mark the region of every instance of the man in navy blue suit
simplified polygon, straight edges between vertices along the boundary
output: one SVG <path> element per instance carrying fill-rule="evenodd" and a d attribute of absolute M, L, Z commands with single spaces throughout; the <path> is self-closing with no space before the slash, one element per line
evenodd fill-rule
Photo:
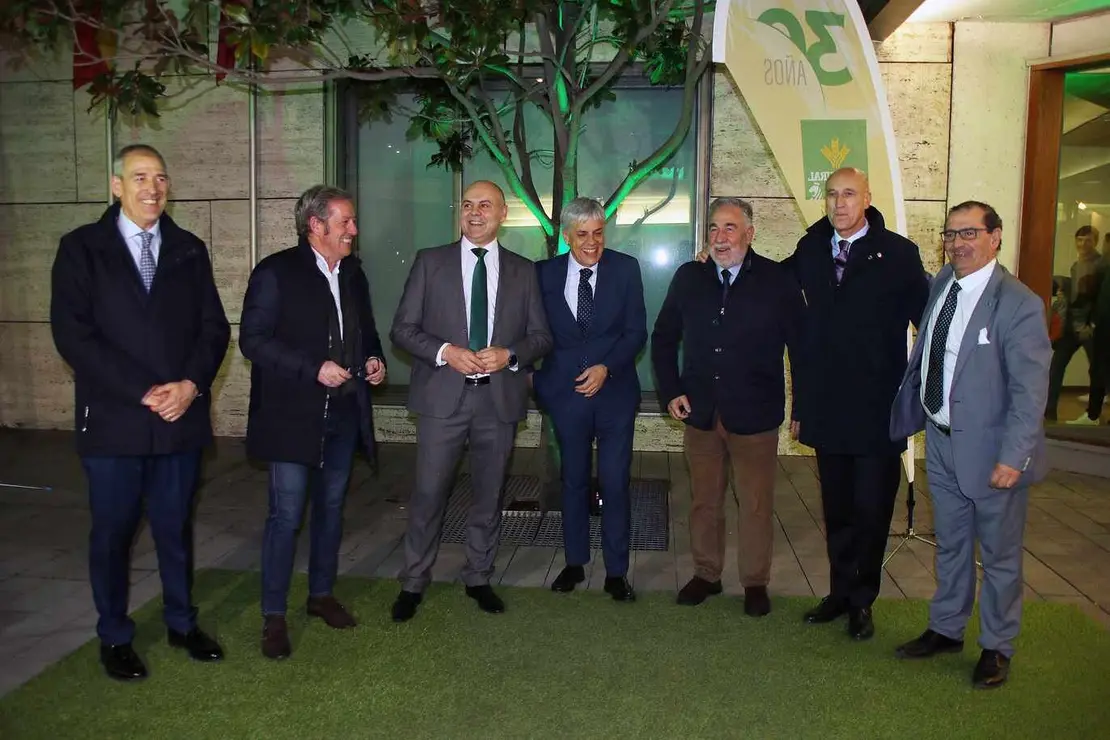
<path fill-rule="evenodd" d="M 585 579 L 584 565 L 590 560 L 589 519 L 593 440 L 598 440 L 598 474 L 602 496 L 602 549 L 606 568 L 605 591 L 618 601 L 633 601 L 636 595 L 627 579 L 630 539 L 630 509 L 629 482 L 635 417 L 641 397 L 635 362 L 647 339 L 646 318 L 641 271 L 635 258 L 605 248 L 605 216 L 602 204 L 590 198 L 576 198 L 563 208 L 560 225 L 570 252 L 536 264 L 540 290 L 555 346 L 532 379 L 538 403 L 550 414 L 561 450 L 563 490 L 563 526 L 567 564 L 551 585 L 555 592 L 569 592 Z"/>

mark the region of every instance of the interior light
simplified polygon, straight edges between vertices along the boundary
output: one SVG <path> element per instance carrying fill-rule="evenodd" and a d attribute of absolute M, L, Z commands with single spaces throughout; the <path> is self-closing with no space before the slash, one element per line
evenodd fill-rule
<path fill-rule="evenodd" d="M 1085 210 L 1087 209 L 1087 205 L 1083 202 L 1078 202 L 1078 208 L 1081 210 Z"/>
<path fill-rule="evenodd" d="M 657 248 L 652 255 L 652 262 L 659 267 L 666 267 L 670 262 L 670 255 L 664 248 Z"/>

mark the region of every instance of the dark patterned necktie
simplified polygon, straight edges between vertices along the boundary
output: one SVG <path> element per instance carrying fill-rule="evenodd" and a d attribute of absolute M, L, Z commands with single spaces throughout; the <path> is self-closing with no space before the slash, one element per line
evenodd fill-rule
<path fill-rule="evenodd" d="M 594 297 L 592 288 L 589 281 L 594 271 L 589 268 L 581 268 L 580 273 L 580 279 L 578 290 L 577 322 L 583 334 L 588 334 L 592 324 L 594 308 Z"/>
<path fill-rule="evenodd" d="M 720 275 L 722 285 L 720 307 L 720 312 L 723 316 L 724 313 L 731 281 L 731 272 L 727 269 L 722 269 Z"/>
<path fill-rule="evenodd" d="M 484 257 L 488 251 L 484 248 L 478 247 L 471 250 L 476 256 L 477 260 L 472 277 L 469 336 L 468 348 L 474 351 L 480 351 L 488 346 L 488 305 L 487 272 Z"/>
<path fill-rule="evenodd" d="M 149 293 L 156 271 L 156 266 L 153 255 L 152 248 L 153 234 L 144 230 L 141 234 L 141 241 L 142 239 L 139 267 L 140 276 L 145 289 Z"/>
<path fill-rule="evenodd" d="M 842 280 L 848 259 L 851 243 L 843 239 L 838 241 L 838 251 L 834 258 L 834 263 L 837 283 L 839 284 Z"/>
<path fill-rule="evenodd" d="M 930 353 L 929 358 L 924 399 L 925 408 L 932 414 L 938 413 L 943 404 L 943 389 L 944 361 L 950 326 L 956 310 L 960 287 L 957 282 L 953 282 L 938 316 L 931 335 L 929 349 Z"/>

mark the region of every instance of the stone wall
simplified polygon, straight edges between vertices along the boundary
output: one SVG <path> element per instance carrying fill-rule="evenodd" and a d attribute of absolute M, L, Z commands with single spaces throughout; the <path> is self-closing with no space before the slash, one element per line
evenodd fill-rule
<path fill-rule="evenodd" d="M 68 371 L 54 350 L 48 325 L 49 271 L 59 237 L 67 231 L 98 217 L 107 202 L 108 164 L 103 110 L 88 111 L 88 93 L 72 90 L 69 51 L 35 59 L 13 70 L 0 53 L 0 307 L 0 425 L 65 429 L 71 424 L 72 392 Z M 115 132 L 116 146 L 142 139 L 165 153 L 173 182 L 172 217 L 209 243 L 217 282 L 230 320 L 237 324 L 249 269 L 247 97 L 239 86 L 216 84 L 210 75 L 171 79 L 170 96 L 158 120 L 119 120 Z M 938 238 L 948 197 L 949 143 L 953 58 L 951 25 L 905 26 L 878 49 L 900 151 L 910 236 L 921 246 L 925 265 L 935 271 L 942 261 Z M 261 256 L 293 243 L 291 204 L 304 187 L 324 177 L 324 98 L 319 85 L 302 85 L 262 96 L 259 105 L 259 239 Z M 778 259 L 789 253 L 805 227 L 767 148 L 726 73 L 714 75 L 714 117 L 712 129 L 711 195 L 738 195 L 752 200 L 757 220 L 756 248 Z M 218 435 L 243 434 L 250 374 L 237 348 L 233 326 L 233 343 L 215 390 L 215 424 Z M 637 446 L 642 449 L 681 449 L 681 427 L 655 415 L 644 415 L 637 426 Z M 412 425 L 403 408 L 377 414 L 378 429 L 385 439 L 412 439 Z M 536 418 L 528 420 L 517 443 L 532 446 L 538 441 Z M 806 452 L 783 439 L 782 451 Z"/>

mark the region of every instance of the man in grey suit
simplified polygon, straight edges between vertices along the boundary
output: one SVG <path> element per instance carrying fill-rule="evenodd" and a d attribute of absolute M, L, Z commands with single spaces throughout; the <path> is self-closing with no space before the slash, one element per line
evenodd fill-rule
<path fill-rule="evenodd" d="M 978 538 L 984 574 L 980 599 L 981 655 L 971 678 L 976 688 L 998 687 L 1006 681 L 1022 616 L 1022 542 L 1030 485 L 1045 477 L 1046 469 L 1042 415 L 1047 395 L 1051 352 L 1042 300 L 996 262 L 1002 236 L 1002 221 L 990 205 L 970 200 L 951 209 L 942 235 L 949 262 L 936 276 L 908 368 L 892 409 L 890 437 L 897 440 L 926 428 L 926 466 L 938 543 L 936 566 L 937 589 L 931 604 L 927 631 L 896 649 L 901 658 L 920 658 L 962 650 L 964 629 L 972 611 L 976 586 L 975 543 Z"/>
<path fill-rule="evenodd" d="M 467 561 L 461 575 L 467 594 L 487 613 L 501 613 L 505 606 L 489 585 L 500 534 L 502 487 L 517 424 L 526 416 L 528 390 L 525 369 L 545 354 L 552 344 L 533 263 L 497 245 L 497 233 L 508 212 L 502 190 L 490 181 L 477 181 L 465 190 L 461 208 L 462 240 L 417 253 L 390 331 L 393 343 L 414 357 L 408 408 L 417 415 L 417 464 L 415 488 L 409 502 L 409 521 L 404 540 L 405 566 L 401 575 L 402 589 L 392 608 L 393 621 L 404 622 L 414 617 L 438 553 L 444 512 L 463 444 L 469 443 L 473 498 L 467 521 Z"/>

